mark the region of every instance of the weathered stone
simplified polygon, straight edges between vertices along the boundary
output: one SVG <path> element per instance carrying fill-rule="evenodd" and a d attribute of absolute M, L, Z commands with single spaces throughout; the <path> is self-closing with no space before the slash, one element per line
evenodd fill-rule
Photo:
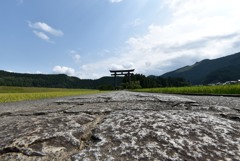
<path fill-rule="evenodd" d="M 240 160 L 240 115 L 238 106 L 226 106 L 225 98 L 221 97 L 223 103 L 219 102 L 210 104 L 210 100 L 203 101 L 198 97 L 142 93 L 138 93 L 121 91 L 94 95 L 62 98 L 55 100 L 50 100 L 13 103 L 0 105 L 0 160 L 66 160 L 157 160 Z M 233 99 L 235 103 L 239 103 L 238 98 Z"/>

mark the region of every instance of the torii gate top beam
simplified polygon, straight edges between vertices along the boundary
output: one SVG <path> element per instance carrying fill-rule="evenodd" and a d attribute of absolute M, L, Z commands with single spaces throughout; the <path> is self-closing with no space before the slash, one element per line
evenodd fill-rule
<path fill-rule="evenodd" d="M 135 69 L 131 69 L 127 70 L 110 70 L 111 76 L 114 76 L 115 84 L 115 89 L 117 84 L 116 81 L 116 79 L 117 75 L 128 76 L 128 80 L 130 84 L 131 80 L 130 79 L 130 74 L 132 74 L 133 73 Z"/>
<path fill-rule="evenodd" d="M 135 69 L 132 69 L 128 70 L 110 70 L 112 76 L 119 75 L 123 75 L 124 76 L 129 74 L 133 72 L 134 72 Z"/>

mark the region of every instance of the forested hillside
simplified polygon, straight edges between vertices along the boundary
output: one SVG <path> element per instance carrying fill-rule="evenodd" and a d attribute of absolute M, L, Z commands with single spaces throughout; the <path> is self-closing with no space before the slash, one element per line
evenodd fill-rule
<path fill-rule="evenodd" d="M 208 59 L 198 62 L 191 66 L 186 66 L 184 67 L 171 72 L 165 74 L 161 76 L 166 77 L 181 77 L 187 80 L 193 84 L 205 84 L 221 82 L 236 80 L 240 79 L 240 52 L 235 54 L 224 57 L 218 58 L 219 59 L 208 60 Z"/>
<path fill-rule="evenodd" d="M 76 77 L 70 77 L 66 75 L 62 74 L 53 74 L 49 75 L 45 74 L 24 74 L 8 72 L 0 70 L 0 86 L 10 86 L 31 87 L 40 87 L 61 88 L 76 88 L 91 89 L 95 89 L 102 85 L 114 85 L 114 78 L 112 77 L 103 77 L 99 79 L 93 80 L 84 79 L 80 79 Z M 123 77 L 118 77 L 117 80 L 117 85 L 121 85 Z"/>
<path fill-rule="evenodd" d="M 53 74 L 49 75 L 45 74 L 24 74 L 8 72 L 0 70 L 0 86 L 8 86 L 31 87 L 38 87 L 61 88 L 71 88 L 94 89 L 114 89 L 114 83 L 115 85 L 114 77 L 103 77 L 99 79 L 94 80 L 88 79 L 80 79 L 76 77 L 70 77 L 66 75 L 62 74 Z M 143 88 L 166 87 L 170 87 L 183 86 L 190 85 L 184 79 L 180 78 L 163 78 L 159 76 L 150 76 L 146 77 L 145 75 L 141 74 L 132 74 L 131 77 L 131 82 L 129 85 L 127 77 L 117 77 L 117 89 L 134 88 Z"/>

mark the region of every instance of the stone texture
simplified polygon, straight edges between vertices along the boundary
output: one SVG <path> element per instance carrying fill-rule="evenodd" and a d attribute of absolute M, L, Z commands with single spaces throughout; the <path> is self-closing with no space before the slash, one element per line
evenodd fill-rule
<path fill-rule="evenodd" d="M 240 121 L 239 98 L 231 98 L 232 102 L 226 102 L 230 97 L 204 97 L 172 95 L 141 93 L 122 91 L 108 93 L 47 100 L 13 103 L 0 105 L 0 160 L 70 160 L 160 160 L 240 160 Z M 230 104 L 234 101 L 234 105 Z"/>

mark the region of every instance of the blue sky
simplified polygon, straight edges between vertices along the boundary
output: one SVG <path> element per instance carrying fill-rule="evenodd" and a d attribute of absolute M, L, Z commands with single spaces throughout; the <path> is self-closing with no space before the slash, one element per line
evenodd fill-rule
<path fill-rule="evenodd" d="M 124 69 L 135 68 L 137 73 L 141 73 L 147 75 L 159 75 L 186 65 L 190 65 L 203 59 L 212 59 L 235 53 L 240 51 L 240 11 L 238 7 L 240 4 L 240 0 L 129 0 L 39 0 L 2 0 L 0 3 L 0 18 L 1 22 L 0 29 L 0 70 L 4 70 L 25 73 L 42 73 L 46 74 L 61 73 L 82 78 L 89 78 L 93 79 L 108 75 L 110 75 L 109 69 Z"/>

